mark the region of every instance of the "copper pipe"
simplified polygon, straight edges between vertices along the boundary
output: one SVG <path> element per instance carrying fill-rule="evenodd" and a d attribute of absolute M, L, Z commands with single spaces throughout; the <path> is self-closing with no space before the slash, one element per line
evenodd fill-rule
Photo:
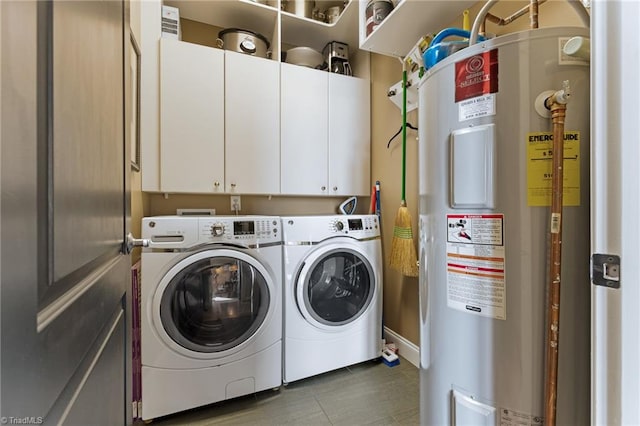
<path fill-rule="evenodd" d="M 561 265 L 563 190 L 564 125 L 564 121 L 566 113 L 566 104 L 556 102 L 555 95 L 551 97 L 550 108 L 552 114 L 553 132 L 552 159 L 552 192 L 550 226 L 551 248 L 550 258 L 549 291 L 547 318 L 546 368 L 545 389 L 545 426 L 552 426 L 556 425 L 556 413 L 557 391 L 559 335 L 560 305 Z"/>
<path fill-rule="evenodd" d="M 530 0 L 529 10 L 530 22 L 530 28 L 533 29 L 537 29 L 538 27 L 538 7 L 539 3 L 538 0 Z"/>
<path fill-rule="evenodd" d="M 499 26 L 504 26 L 509 24 L 518 18 L 524 15 L 528 12 L 530 12 L 531 4 L 525 6 L 506 18 L 501 18 L 497 16 L 490 13 L 486 14 L 486 20 L 498 25 Z M 538 0 L 536 5 L 540 5 L 546 2 L 548 0 Z"/>

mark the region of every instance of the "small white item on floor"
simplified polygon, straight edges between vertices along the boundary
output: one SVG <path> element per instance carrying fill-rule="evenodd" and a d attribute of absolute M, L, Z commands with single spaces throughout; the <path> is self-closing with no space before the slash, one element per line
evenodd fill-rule
<path fill-rule="evenodd" d="M 395 344 L 393 343 L 387 343 L 389 344 L 385 344 L 384 349 L 387 349 L 395 354 L 398 350 Z"/>
<path fill-rule="evenodd" d="M 386 348 L 382 350 L 382 359 L 384 363 L 388 366 L 392 367 L 398 365 L 399 363 L 399 359 L 397 355 L 389 349 Z"/>

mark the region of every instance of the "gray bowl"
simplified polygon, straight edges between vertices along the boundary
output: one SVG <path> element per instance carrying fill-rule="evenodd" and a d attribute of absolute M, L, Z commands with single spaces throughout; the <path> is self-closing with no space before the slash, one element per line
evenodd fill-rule
<path fill-rule="evenodd" d="M 324 69 L 324 58 L 321 53 L 309 47 L 298 47 L 287 50 L 285 63 L 288 63 L 318 69 Z"/>

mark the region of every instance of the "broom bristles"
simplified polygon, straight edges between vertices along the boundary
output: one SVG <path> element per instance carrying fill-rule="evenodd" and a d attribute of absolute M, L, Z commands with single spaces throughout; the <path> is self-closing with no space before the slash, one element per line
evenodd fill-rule
<path fill-rule="evenodd" d="M 409 210 L 402 204 L 395 218 L 394 232 L 389 263 L 390 267 L 401 272 L 404 276 L 415 277 L 419 276 L 419 270 L 417 264 L 417 258 L 411 226 L 411 218 Z"/>

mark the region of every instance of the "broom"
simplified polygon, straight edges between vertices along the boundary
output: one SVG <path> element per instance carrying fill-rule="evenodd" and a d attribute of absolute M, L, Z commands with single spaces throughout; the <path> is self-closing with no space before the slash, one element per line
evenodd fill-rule
<path fill-rule="evenodd" d="M 407 75 L 405 60 L 401 59 L 403 67 L 403 79 L 402 86 L 403 90 L 402 127 L 402 172 L 401 205 L 396 216 L 394 227 L 394 233 L 391 250 L 390 259 L 390 267 L 401 272 L 404 276 L 414 277 L 418 276 L 417 258 L 413 238 L 410 213 L 407 207 L 405 196 L 406 178 L 406 117 L 407 113 L 406 108 L 406 97 Z"/>

